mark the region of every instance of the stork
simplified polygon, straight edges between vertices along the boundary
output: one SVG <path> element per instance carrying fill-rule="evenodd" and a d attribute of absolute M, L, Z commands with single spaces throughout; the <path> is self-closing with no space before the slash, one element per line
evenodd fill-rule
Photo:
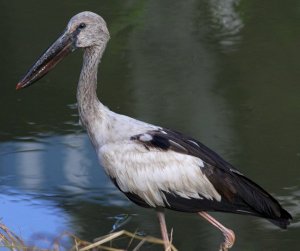
<path fill-rule="evenodd" d="M 206 212 L 213 211 L 257 216 L 268 220 L 281 228 L 285 229 L 292 219 L 291 215 L 267 192 L 236 169 L 213 151 L 198 141 L 179 132 L 140 121 L 111 111 L 98 100 L 96 92 L 98 66 L 110 37 L 106 24 L 102 17 L 92 12 L 86 11 L 73 16 L 62 34 L 33 65 L 17 85 L 16 89 L 28 87 L 46 74 L 65 57 L 78 48 L 83 48 L 83 64 L 80 75 L 77 91 L 78 112 L 82 123 L 86 130 L 99 158 L 100 163 L 109 177 L 119 190 L 125 194 L 129 199 L 140 206 L 157 210 L 165 250 L 170 250 L 170 243 L 165 220 L 164 208 L 182 212 L 197 213 L 222 231 L 225 240 L 221 245 L 220 250 L 228 250 L 234 244 L 235 238 L 234 232 L 224 226 Z"/>

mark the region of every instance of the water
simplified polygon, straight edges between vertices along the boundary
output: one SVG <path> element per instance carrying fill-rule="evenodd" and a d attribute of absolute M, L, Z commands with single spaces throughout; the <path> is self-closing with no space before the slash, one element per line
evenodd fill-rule
<path fill-rule="evenodd" d="M 57 0 L 40 3 L 32 0 L 27 2 L 13 1 L 0 1 L 1 17 L 0 81 L 1 85 L 0 100 L 1 113 L 0 138 L 0 215 L 2 222 L 30 242 L 39 234 L 54 236 L 64 231 L 70 231 L 84 239 L 90 240 L 108 233 L 115 228 L 141 232 L 160 237 L 159 227 L 153 211 L 140 208 L 131 203 L 112 185 L 99 166 L 93 149 L 84 130 L 79 126 L 75 100 L 76 85 L 81 65 L 81 55 L 79 51 L 70 56 L 53 71 L 37 84 L 28 89 L 16 92 L 14 86 L 34 61 L 59 35 L 72 15 L 83 10 L 91 10 L 102 15 L 107 22 L 111 33 L 111 38 L 100 68 L 98 95 L 103 102 L 113 110 L 150 122 L 179 130 L 193 136 L 217 151 L 242 171 L 273 194 L 293 214 L 294 220 L 288 231 L 279 230 L 266 221 L 251 217 L 214 213 L 226 225 L 236 231 L 238 241 L 232 250 L 292 250 L 299 244 L 300 186 L 300 150 L 299 146 L 300 130 L 299 22 L 300 4 L 297 0 L 265 2 L 261 1 L 217 0 L 197 1 L 82 1 L 62 2 Z M 220 233 L 197 216 L 167 211 L 167 224 L 174 229 L 174 244 L 180 250 L 216 250 L 222 238 Z M 141 250 L 158 250 L 158 247 L 146 246 Z"/>

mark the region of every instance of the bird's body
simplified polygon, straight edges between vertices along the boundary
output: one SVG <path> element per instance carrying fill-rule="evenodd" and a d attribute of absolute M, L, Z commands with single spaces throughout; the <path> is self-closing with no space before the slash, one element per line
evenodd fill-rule
<path fill-rule="evenodd" d="M 226 238 L 231 235 L 230 231 L 209 217 L 204 211 L 218 211 L 252 215 L 265 218 L 282 228 L 286 228 L 290 221 L 291 217 L 270 194 L 239 172 L 231 165 L 214 152 L 196 140 L 175 131 L 146 123 L 129 117 L 112 112 L 99 101 L 96 94 L 98 65 L 109 39 L 109 34 L 103 19 L 96 14 L 89 12 L 82 12 L 73 17 L 67 26 L 67 30 L 45 53 L 30 70 L 18 85 L 17 89 L 28 86 L 44 75 L 68 53 L 78 47 L 84 48 L 83 66 L 80 76 L 77 93 L 78 107 L 81 122 L 87 131 L 101 163 L 107 174 L 117 187 L 131 200 L 140 206 L 160 209 L 165 208 L 186 212 L 197 212 L 223 231 Z M 167 236 L 163 230 L 164 219 L 159 214 L 164 240 L 167 241 Z M 223 246 L 225 250 L 233 244 L 228 242 Z"/>
<path fill-rule="evenodd" d="M 285 229 L 287 222 L 283 216 L 288 217 L 286 213 L 275 199 L 260 187 L 246 177 L 218 155 L 199 142 L 180 133 L 136 120 L 113 112 L 99 103 L 98 108 L 106 119 L 92 124 L 82 122 L 88 130 L 89 135 L 92 141 L 100 162 L 107 174 L 114 183 L 130 200 L 143 207 L 161 207 L 184 212 L 217 211 L 254 215 L 268 219 Z M 97 134 L 99 130 L 104 132 L 103 137 Z"/>

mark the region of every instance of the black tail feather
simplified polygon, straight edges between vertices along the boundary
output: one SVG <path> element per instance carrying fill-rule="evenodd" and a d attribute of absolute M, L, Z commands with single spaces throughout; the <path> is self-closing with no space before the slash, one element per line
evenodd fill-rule
<path fill-rule="evenodd" d="M 266 218 L 271 222 L 282 229 L 286 229 L 292 220 L 292 216 L 284 209 L 282 207 L 276 199 L 267 192 L 261 187 L 246 177 L 240 174 L 233 174 L 238 177 L 235 179 L 238 189 L 239 187 L 238 195 L 239 199 L 244 201 L 244 203 L 248 205 L 249 209 L 255 214 L 260 217 Z"/>

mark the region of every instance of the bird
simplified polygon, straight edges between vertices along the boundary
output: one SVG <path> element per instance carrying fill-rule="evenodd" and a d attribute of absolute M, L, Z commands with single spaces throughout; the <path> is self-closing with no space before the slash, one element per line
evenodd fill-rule
<path fill-rule="evenodd" d="M 276 199 L 260 186 L 248 178 L 219 155 L 199 141 L 174 130 L 144 122 L 112 111 L 100 102 L 96 94 L 98 66 L 110 37 L 106 23 L 102 17 L 95 13 L 88 11 L 83 11 L 73 16 L 68 23 L 66 28 L 56 41 L 41 55 L 24 76 L 16 85 L 17 90 L 30 86 L 44 76 L 69 54 L 77 49 L 83 49 L 83 62 L 77 89 L 77 99 L 78 111 L 81 123 L 86 130 L 98 157 L 100 164 L 116 187 L 137 205 L 147 208 L 154 208 L 157 212 L 163 242 L 165 250 L 170 250 L 171 245 L 165 219 L 165 209 L 198 214 L 220 230 L 223 234 L 224 240 L 220 246 L 220 250 L 229 250 L 235 242 L 235 235 L 232 230 L 224 226 L 207 212 L 219 212 L 249 215 L 264 218 L 281 228 L 285 230 L 292 220 L 290 213 L 284 209 Z"/>

